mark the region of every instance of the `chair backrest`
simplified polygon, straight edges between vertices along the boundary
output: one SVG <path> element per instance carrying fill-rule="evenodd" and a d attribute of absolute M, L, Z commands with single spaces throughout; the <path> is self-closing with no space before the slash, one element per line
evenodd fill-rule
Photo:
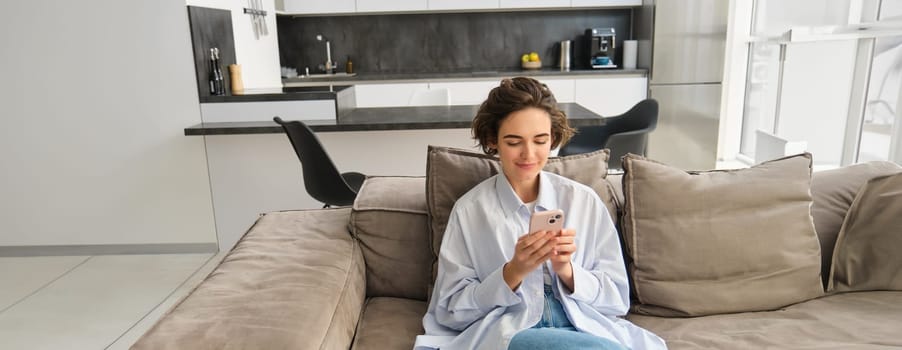
<path fill-rule="evenodd" d="M 611 149 L 611 156 L 609 160 L 609 168 L 616 169 L 621 168 L 621 157 L 627 153 L 646 155 L 648 134 L 656 128 L 659 110 L 657 101 L 653 99 L 644 99 L 623 114 L 605 119 L 605 125 L 600 126 L 580 127 L 577 134 L 571 139 L 569 143 L 561 148 L 559 155 L 566 155 L 584 153 L 606 148 Z"/>
<path fill-rule="evenodd" d="M 327 205 L 343 206 L 352 205 L 357 193 L 345 180 L 337 169 L 313 131 L 306 125 L 299 121 L 284 121 L 278 117 L 273 120 L 284 129 L 302 165 L 303 178 L 306 190 L 311 197 Z"/>
<path fill-rule="evenodd" d="M 421 106 L 444 105 L 450 105 L 450 94 L 448 88 L 437 88 L 435 89 L 423 89 L 417 90 L 412 94 L 408 104 L 410 106 Z"/>

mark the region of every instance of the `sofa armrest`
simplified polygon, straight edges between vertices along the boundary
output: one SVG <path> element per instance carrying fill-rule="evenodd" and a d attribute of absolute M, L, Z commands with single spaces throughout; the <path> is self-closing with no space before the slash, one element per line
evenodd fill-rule
<path fill-rule="evenodd" d="M 210 275 L 179 303 L 170 310 L 134 345 L 132 349 L 250 349 L 349 349 L 365 298 L 364 262 L 359 243 L 348 232 L 349 209 L 325 209 L 319 210 L 272 212 L 261 217 Z"/>

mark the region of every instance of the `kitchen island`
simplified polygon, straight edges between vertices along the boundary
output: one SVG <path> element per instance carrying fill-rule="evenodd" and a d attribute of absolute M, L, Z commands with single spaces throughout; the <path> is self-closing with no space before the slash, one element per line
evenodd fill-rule
<path fill-rule="evenodd" d="M 427 106 L 405 107 L 355 108 L 342 112 L 334 119 L 303 120 L 313 131 L 320 132 L 410 130 L 445 129 L 468 129 L 478 109 L 478 105 L 467 105 L 463 106 Z M 185 136 L 259 134 L 283 133 L 283 128 L 271 121 L 246 121 L 244 122 L 206 122 L 189 127 L 184 130 Z M 576 103 L 560 103 L 561 107 L 573 127 L 603 125 L 604 121 L 601 115 L 595 113 Z"/>
<path fill-rule="evenodd" d="M 311 198 L 305 190 L 301 164 L 283 130 L 273 122 L 271 113 L 265 120 L 204 123 L 184 129 L 185 134 L 203 138 L 206 149 L 216 227 L 221 250 L 226 251 L 234 244 L 261 213 L 280 210 L 321 208 L 322 204 Z M 354 108 L 331 119 L 306 120 L 340 172 L 356 171 L 371 176 L 425 176 L 428 145 L 454 147 L 479 151 L 470 133 L 470 125 L 478 107 L 474 105 L 460 106 L 392 107 L 384 108 Z M 561 106 L 573 126 L 601 125 L 605 122 L 601 116 L 576 103 L 562 103 Z"/>

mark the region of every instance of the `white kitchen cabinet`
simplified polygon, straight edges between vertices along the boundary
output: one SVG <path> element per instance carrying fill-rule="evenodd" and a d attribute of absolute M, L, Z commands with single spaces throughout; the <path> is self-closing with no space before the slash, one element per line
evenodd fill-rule
<path fill-rule="evenodd" d="M 356 0 L 337 0 L 321 1 L 299 0 L 283 0 L 284 7 L 283 11 L 287 13 L 296 14 L 320 14 L 343 13 L 352 13 L 356 11 Z"/>
<path fill-rule="evenodd" d="M 482 81 L 452 82 L 434 82 L 429 84 L 430 89 L 448 89 L 450 98 L 450 105 L 476 105 L 480 104 L 487 98 L 490 91 L 499 85 L 502 78 L 495 78 Z M 565 78 L 550 78 L 534 77 L 538 80 L 546 84 L 555 96 L 559 103 L 574 102 L 574 83 L 573 79 Z"/>
<path fill-rule="evenodd" d="M 357 12 L 387 12 L 410 11 L 421 11 L 428 9 L 427 0 L 357 0 Z"/>
<path fill-rule="evenodd" d="M 571 7 L 609 7 L 632 6 L 642 6 L 642 0 L 571 0 Z"/>
<path fill-rule="evenodd" d="M 501 78 L 488 81 L 449 82 L 438 82 L 429 84 L 430 89 L 448 89 L 450 97 L 450 105 L 477 105 L 482 103 L 487 97 L 490 90 L 499 85 Z"/>
<path fill-rule="evenodd" d="M 331 100 L 300 100 L 278 101 L 238 102 L 200 103 L 203 123 L 224 122 L 267 121 L 272 121 L 274 116 L 279 116 L 286 120 L 309 120 L 332 119 L 336 118 L 336 101 Z"/>
<path fill-rule="evenodd" d="M 546 84 L 553 94 L 558 103 L 571 103 L 575 101 L 574 90 L 574 80 L 569 78 L 565 79 L 545 78 L 537 77 L 540 82 Z"/>
<path fill-rule="evenodd" d="M 620 77 L 615 75 L 601 78 L 534 77 L 538 80 L 546 84 L 560 103 L 578 103 L 595 112 L 605 116 L 613 116 L 624 112 L 643 99 L 647 98 L 647 78 L 640 76 L 628 76 Z M 356 84 L 355 89 L 357 107 L 378 107 L 409 106 L 411 97 L 418 91 L 441 89 L 448 89 L 449 105 L 479 105 L 486 99 L 490 90 L 500 84 L 501 77 L 482 80 L 450 82 L 397 83 L 377 84 Z"/>
<path fill-rule="evenodd" d="M 499 8 L 499 0 L 428 0 L 428 10 L 459 10 L 482 9 L 495 9 Z"/>
<path fill-rule="evenodd" d="M 607 77 L 594 79 L 574 79 L 574 92 L 575 102 L 594 112 L 606 117 L 610 117 L 624 113 L 640 101 L 647 97 L 647 77 Z"/>
<path fill-rule="evenodd" d="M 571 7 L 571 0 L 500 0 L 499 7 L 503 9 L 532 8 L 541 8 L 564 7 Z"/>
<path fill-rule="evenodd" d="M 425 90 L 429 88 L 429 84 L 425 82 L 421 83 L 408 83 L 386 84 L 359 84 L 354 86 L 355 90 L 357 107 L 361 108 L 372 107 L 383 107 L 408 106 L 411 98 L 416 91 L 421 90 Z"/>

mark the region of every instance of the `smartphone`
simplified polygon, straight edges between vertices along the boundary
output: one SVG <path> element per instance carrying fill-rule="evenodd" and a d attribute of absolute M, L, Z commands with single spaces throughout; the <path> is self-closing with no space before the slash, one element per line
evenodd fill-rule
<path fill-rule="evenodd" d="M 564 219 L 564 212 L 558 208 L 553 210 L 535 212 L 531 215 L 529 229 L 529 233 L 532 233 L 543 230 L 556 232 L 563 229 Z"/>

